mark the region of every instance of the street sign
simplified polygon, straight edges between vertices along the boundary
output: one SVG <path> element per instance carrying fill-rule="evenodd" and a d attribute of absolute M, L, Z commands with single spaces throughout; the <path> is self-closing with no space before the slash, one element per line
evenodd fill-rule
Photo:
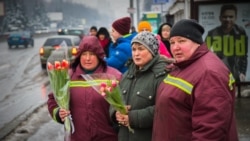
<path fill-rule="evenodd" d="M 152 11 L 150 12 L 145 12 L 144 11 L 142 20 L 147 21 L 151 24 L 152 28 L 152 32 L 156 34 L 158 29 L 161 22 L 161 13 L 159 12 Z"/>
<path fill-rule="evenodd" d="M 153 3 L 156 4 L 163 4 L 169 2 L 169 0 L 153 0 Z"/>

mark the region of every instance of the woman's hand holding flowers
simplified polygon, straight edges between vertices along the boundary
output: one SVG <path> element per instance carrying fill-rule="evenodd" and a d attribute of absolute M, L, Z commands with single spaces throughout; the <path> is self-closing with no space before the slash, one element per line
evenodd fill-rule
<path fill-rule="evenodd" d="M 124 126 L 129 126 L 129 118 L 128 114 L 123 114 L 121 112 L 117 111 L 116 114 L 116 119 L 118 122 L 120 124 Z M 126 108 L 127 112 L 125 112 L 128 113 L 128 111 L 129 111 L 131 106 L 126 106 Z"/>
<path fill-rule="evenodd" d="M 118 110 L 116 113 L 116 120 L 117 120 L 119 124 L 126 126 L 128 126 L 129 122 L 129 120 L 128 115 L 121 114 Z"/>
<path fill-rule="evenodd" d="M 64 122 L 66 117 L 70 115 L 70 111 L 66 110 L 67 109 L 60 108 L 59 111 L 59 117 L 60 117 L 62 122 Z"/>

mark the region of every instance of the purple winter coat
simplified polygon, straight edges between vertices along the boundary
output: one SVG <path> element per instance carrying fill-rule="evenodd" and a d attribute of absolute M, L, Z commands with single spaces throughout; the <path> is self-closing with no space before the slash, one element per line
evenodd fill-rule
<path fill-rule="evenodd" d="M 71 113 L 75 129 L 75 132 L 71 136 L 71 141 L 118 141 L 117 134 L 113 128 L 111 120 L 109 116 L 109 108 L 110 106 L 106 100 L 91 87 L 70 87 L 70 113 Z M 78 55 L 76 61 L 78 57 L 78 63 L 76 63 L 71 74 L 71 81 L 84 81 L 83 77 L 80 75 L 85 73 L 81 67 L 80 68 L 79 57 L 83 51 L 89 50 L 95 52 L 100 60 L 99 66 L 91 74 L 100 73 L 105 73 L 114 75 L 120 81 L 122 74 L 117 70 L 111 67 L 108 67 L 103 60 L 103 50 L 100 46 L 99 42 L 94 39 L 96 37 L 83 37 L 87 39 L 80 44 L 80 46 Z M 47 103 L 49 112 L 52 117 L 55 116 L 57 122 L 61 122 L 59 117 L 58 112 L 54 112 L 56 115 L 53 114 L 53 110 L 58 108 L 57 104 L 52 93 L 50 93 L 48 97 Z"/>
<path fill-rule="evenodd" d="M 177 68 L 171 72 L 165 80 L 159 86 L 157 93 L 154 118 L 153 135 L 152 141 L 238 141 L 236 126 L 234 107 L 235 99 L 235 87 L 228 69 L 218 57 L 216 57 L 214 53 L 210 52 L 205 44 L 202 44 L 195 52 L 189 60 L 182 62 L 176 64 Z"/>

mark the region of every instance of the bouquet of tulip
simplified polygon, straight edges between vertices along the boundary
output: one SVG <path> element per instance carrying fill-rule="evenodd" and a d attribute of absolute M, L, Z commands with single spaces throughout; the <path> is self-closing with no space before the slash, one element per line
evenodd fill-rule
<path fill-rule="evenodd" d="M 69 102 L 70 98 L 69 89 L 70 78 L 68 73 L 69 69 L 69 65 L 70 65 L 66 55 L 64 54 L 66 53 L 64 49 L 53 50 L 47 62 L 47 70 L 50 82 L 50 85 L 54 95 L 54 97 L 59 107 L 62 108 L 69 110 Z M 71 130 L 72 134 L 74 132 L 74 128 L 71 116 L 67 116 L 64 123 L 66 133 L 67 134 L 65 135 L 69 137 L 70 133 Z"/>
<path fill-rule="evenodd" d="M 100 94 L 104 97 L 107 102 L 116 110 L 123 114 L 127 114 L 127 110 L 125 105 L 122 99 L 121 95 L 121 91 L 117 81 L 114 75 L 102 73 L 98 73 L 100 74 L 90 74 L 82 75 L 82 76 L 86 81 L 88 83 Z M 134 133 L 134 130 L 129 126 L 128 127 L 130 132 Z"/>

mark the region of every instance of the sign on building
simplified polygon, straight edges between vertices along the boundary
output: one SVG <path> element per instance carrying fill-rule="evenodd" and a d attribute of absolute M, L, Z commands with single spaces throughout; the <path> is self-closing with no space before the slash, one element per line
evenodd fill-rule
<path fill-rule="evenodd" d="M 153 3 L 156 4 L 163 4 L 169 2 L 169 0 L 153 0 Z"/>
<path fill-rule="evenodd" d="M 250 35 L 250 3 L 235 3 L 231 4 L 213 4 L 199 5 L 198 16 L 198 20 L 201 25 L 205 28 L 205 33 L 203 34 L 203 38 L 207 45 L 209 49 L 213 51 L 228 67 L 233 74 L 234 78 L 238 81 L 250 81 L 250 49 L 249 51 Z"/>

